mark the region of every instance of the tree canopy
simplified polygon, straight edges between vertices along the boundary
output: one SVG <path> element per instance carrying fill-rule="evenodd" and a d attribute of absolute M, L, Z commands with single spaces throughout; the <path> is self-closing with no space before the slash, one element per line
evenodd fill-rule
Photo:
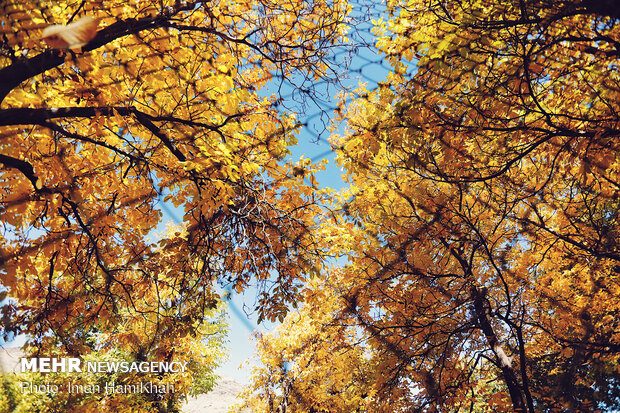
<path fill-rule="evenodd" d="M 415 1 L 387 1 L 389 16 L 376 22 L 377 46 L 389 59 L 394 70 L 376 90 L 360 90 L 354 102 L 341 109 L 349 131 L 332 139 L 350 186 L 340 201 L 340 224 L 324 228 L 349 262 L 341 271 L 323 274 L 325 282 L 308 287 L 306 309 L 291 317 L 280 332 L 262 338 L 259 343 L 266 366 L 257 371 L 253 404 L 261 412 L 270 403 L 302 412 L 487 411 L 543 412 L 602 411 L 620 404 L 618 313 L 619 307 L 620 235 L 619 70 L 620 21 L 616 2 L 576 1 L 557 2 Z M 289 353 L 277 343 L 299 336 Z M 318 298 L 326 289 L 338 298 Z M 334 363 L 326 364 L 324 352 Z M 311 319 L 295 323 L 295 317 Z"/>
<path fill-rule="evenodd" d="M 1 283 L 12 300 L 3 303 L 2 331 L 6 335 L 27 334 L 31 352 L 76 355 L 115 349 L 136 360 L 170 360 L 196 353 L 218 302 L 217 283 L 230 284 L 239 292 L 252 282 L 261 290 L 260 318 L 282 318 L 304 277 L 314 269 L 318 243 L 312 231 L 321 194 L 303 181 L 316 168 L 306 161 L 293 165 L 283 161 L 299 124 L 293 116 L 276 110 L 277 97 L 258 92 L 274 77 L 299 82 L 334 78 L 325 60 L 325 51 L 341 42 L 346 5 L 338 1 L 285 2 L 263 1 L 64 1 L 4 1 L 0 7 L 0 143 Z M 183 223 L 163 231 L 161 205 L 182 209 Z M 85 22 L 97 24 L 97 32 L 90 26 L 73 41 L 63 40 L 62 30 L 74 30 Z M 178 388 L 185 391 L 192 376 L 185 376 Z M 93 342 L 93 337 L 103 334 L 106 340 Z"/>
<path fill-rule="evenodd" d="M 32 351 L 80 354 L 99 352 L 132 360 L 188 358 L 198 354 L 202 336 L 221 329 L 213 318 L 220 298 L 215 283 L 229 283 L 238 291 L 257 283 L 259 319 L 282 320 L 279 331 L 257 337 L 261 361 L 244 403 L 255 412 L 315 412 L 486 411 L 547 412 L 600 411 L 620 405 L 620 339 L 617 318 L 620 307 L 620 203 L 619 104 L 620 9 L 616 1 L 572 0 L 552 2 L 388 0 L 385 17 L 374 22 L 377 48 L 388 58 L 393 70 L 379 86 L 344 96 L 337 112 L 348 128 L 331 140 L 350 187 L 338 195 L 316 187 L 312 174 L 318 168 L 305 159 L 294 165 L 283 161 L 300 125 L 294 115 L 277 110 L 278 98 L 260 90 L 276 76 L 297 84 L 305 95 L 308 83 L 332 79 L 335 73 L 326 56 L 345 39 L 348 5 L 337 1 L 217 1 L 101 2 L 85 1 L 2 3 L 0 61 L 0 208 L 2 215 L 0 250 L 2 284 L 12 299 L 3 305 L 3 333 L 28 333 Z M 183 209 L 183 222 L 156 236 L 163 202 Z M 166 402 L 145 400 L 141 408 L 176 409 L 177 399 Z M 322 265 L 326 256 L 346 257 L 347 265 Z M 168 377 L 182 388 L 187 390 L 192 377 Z M 68 41 L 58 33 L 79 27 L 81 33 Z M 112 410 L 129 399 L 104 403 Z"/>

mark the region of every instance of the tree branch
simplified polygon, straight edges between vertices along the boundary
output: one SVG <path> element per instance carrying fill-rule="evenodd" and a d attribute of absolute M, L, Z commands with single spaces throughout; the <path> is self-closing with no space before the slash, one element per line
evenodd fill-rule
<path fill-rule="evenodd" d="M 168 116 L 158 116 L 150 115 L 135 108 L 130 106 L 106 106 L 104 107 L 75 107 L 53 108 L 40 108 L 36 109 L 28 108 L 12 108 L 0 110 L 0 126 L 21 125 L 38 125 L 46 121 L 57 118 L 90 118 L 98 116 L 112 116 L 116 113 L 122 116 L 136 115 L 136 117 L 141 116 L 151 121 L 160 121 L 178 123 L 190 126 L 205 128 L 220 133 L 222 131 L 218 130 L 232 120 L 247 115 L 244 113 L 239 113 L 230 115 L 222 122 L 216 125 Z"/>
<path fill-rule="evenodd" d="M 0 126 L 19 125 L 39 125 L 47 127 L 69 137 L 105 146 L 118 152 L 118 149 L 104 143 L 64 131 L 59 131 L 60 126 L 50 123 L 49 120 L 57 118 L 92 118 L 100 115 L 111 116 L 117 113 L 122 116 L 135 116 L 137 121 L 158 137 L 171 152 L 181 161 L 185 161 L 186 157 L 161 130 L 158 126 L 152 122 L 157 121 L 178 123 L 190 126 L 208 129 L 218 133 L 223 137 L 223 133 L 220 129 L 231 120 L 246 115 L 242 113 L 234 114 L 227 117 L 222 123 L 215 125 L 178 118 L 171 116 L 155 116 L 147 114 L 132 107 L 117 106 L 111 107 L 75 107 L 30 109 L 32 108 L 15 108 L 0 110 Z M 121 154 L 130 157 L 126 152 Z"/>
<path fill-rule="evenodd" d="M 0 105 L 8 93 L 28 79 L 63 64 L 66 58 L 62 51 L 54 49 L 49 49 L 31 58 L 18 61 L 7 67 L 0 69 Z M 179 2 L 177 6 L 157 16 L 138 19 L 129 19 L 116 22 L 99 31 L 93 40 L 83 47 L 83 53 L 96 49 L 109 43 L 116 39 L 148 29 L 152 29 L 166 26 L 170 18 L 181 11 L 193 9 L 200 2 Z"/>
<path fill-rule="evenodd" d="M 141 112 L 137 112 L 136 115 L 137 120 L 159 139 L 170 151 L 178 160 L 182 162 L 186 161 L 186 157 L 179 149 L 175 147 L 171 140 L 151 121 L 147 115 Z"/>
<path fill-rule="evenodd" d="M 25 176 L 29 179 L 33 186 L 36 191 L 42 189 L 42 183 L 40 179 L 35 174 L 33 166 L 29 163 L 25 161 L 6 155 L 0 154 L 0 161 L 5 167 L 17 169 Z"/>

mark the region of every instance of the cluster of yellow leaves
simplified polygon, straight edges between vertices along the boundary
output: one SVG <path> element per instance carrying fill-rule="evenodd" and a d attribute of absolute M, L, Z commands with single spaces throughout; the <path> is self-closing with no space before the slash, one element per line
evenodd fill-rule
<path fill-rule="evenodd" d="M 328 283 L 316 276 L 307 282 L 303 296 L 303 307 L 291 312 L 274 333 L 258 335 L 256 339 L 262 365 L 253 369 L 253 385 L 241 395 L 245 403 L 238 408 L 247 408 L 254 412 L 271 412 L 286 405 L 286 409 L 297 412 L 330 411 L 374 411 L 366 409 L 373 403 L 372 375 L 372 363 L 370 355 L 363 346 L 358 345 L 359 338 L 345 326 L 336 326 L 344 303 L 335 288 L 343 288 L 340 283 Z M 334 280 L 343 281 L 334 273 Z"/>

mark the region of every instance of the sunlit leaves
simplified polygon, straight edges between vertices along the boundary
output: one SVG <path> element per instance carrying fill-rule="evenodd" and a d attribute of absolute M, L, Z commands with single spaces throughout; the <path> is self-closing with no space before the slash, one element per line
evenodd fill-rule
<path fill-rule="evenodd" d="M 256 281 L 265 298 L 258 309 L 261 318 L 282 319 L 307 274 L 316 273 L 320 260 L 321 241 L 312 234 L 323 193 L 315 193 L 314 166 L 306 160 L 295 166 L 282 164 L 299 126 L 293 117 L 275 109 L 276 98 L 257 94 L 274 75 L 328 79 L 331 73 L 323 52 L 341 42 L 348 6 L 339 2 L 229 2 L 175 1 L 153 2 L 43 1 L 26 3 L 3 2 L 0 26 L 4 34 L 0 51 L 0 121 L 2 174 L 0 178 L 0 207 L 2 211 L 2 281 L 14 299 L 14 318 L 4 331 L 25 332 L 42 351 L 59 345 L 65 353 L 80 354 L 98 350 L 85 339 L 95 332 L 104 333 L 108 341 L 133 357 L 163 358 L 166 348 L 188 346 L 187 354 L 198 353 L 204 321 L 219 298 L 215 285 L 219 282 L 240 291 Z M 53 24 L 66 24 L 85 16 L 99 20 L 99 30 L 94 39 L 79 50 L 50 49 L 40 38 L 43 28 Z M 163 220 L 162 202 L 179 208 L 180 228 L 156 240 L 152 233 Z"/>
<path fill-rule="evenodd" d="M 351 187 L 339 198 L 339 226 L 328 223 L 322 231 L 350 260 L 338 276 L 324 275 L 344 301 L 327 328 L 334 335 L 346 329 L 359 337 L 353 349 L 366 348 L 374 379 L 352 378 L 359 387 L 374 389 L 373 405 L 355 406 L 361 411 L 572 411 L 588 411 L 616 406 L 619 345 L 615 321 L 620 304 L 616 291 L 618 268 L 618 139 L 618 14 L 593 2 L 431 2 L 415 1 L 388 1 L 389 17 L 374 22 L 378 45 L 395 69 L 375 91 L 360 90 L 355 101 L 344 109 L 348 132 L 332 139 Z M 276 354 L 277 341 L 309 328 L 290 325 L 261 348 L 264 355 Z M 256 387 L 261 401 L 271 400 L 265 383 L 285 390 L 284 382 L 269 381 L 261 370 Z M 319 364 L 310 361 L 305 369 L 321 377 Z M 302 410 L 325 397 L 325 392 L 313 395 Z M 278 371 L 275 359 L 265 360 L 268 371 Z M 344 373 L 337 365 L 328 377 Z M 355 410 L 340 405 L 335 411 Z M 320 329 L 312 334 L 320 341 Z M 294 373 L 285 376 L 293 384 Z"/>

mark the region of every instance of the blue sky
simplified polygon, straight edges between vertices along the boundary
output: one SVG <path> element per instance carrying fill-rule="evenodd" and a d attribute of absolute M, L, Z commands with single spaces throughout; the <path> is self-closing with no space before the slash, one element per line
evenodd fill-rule
<path fill-rule="evenodd" d="M 316 177 L 320 187 L 327 187 L 338 190 L 344 188 L 345 184 L 342 179 L 343 171 L 334 163 L 335 155 L 329 144 L 329 132 L 324 129 L 324 123 L 331 120 L 337 101 L 337 96 L 344 88 L 353 89 L 364 83 L 368 89 L 374 88 L 389 72 L 388 65 L 382 61 L 382 57 L 369 48 L 359 48 L 347 65 L 345 59 L 349 52 L 343 48 L 341 54 L 336 57 L 336 63 L 345 74 L 340 79 L 342 85 L 338 87 L 331 86 L 328 90 L 323 84 L 319 93 L 322 97 L 321 107 L 314 105 L 307 105 L 305 114 L 298 116 L 299 121 L 309 124 L 300 131 L 297 145 L 291 148 L 291 154 L 287 160 L 294 162 L 303 156 L 316 162 L 325 158 L 329 161 L 325 170 L 318 173 Z M 218 374 L 233 378 L 243 384 L 249 381 L 252 366 L 256 364 L 252 335 L 254 331 L 266 332 L 273 331 L 277 324 L 271 323 L 256 324 L 257 316 L 251 313 L 256 291 L 248 288 L 243 294 L 233 294 L 228 308 L 229 330 L 229 359 L 217 370 Z M 274 93 L 275 84 L 262 91 L 267 95 Z M 357 29 L 370 29 L 370 20 Z M 345 125 L 339 125 L 338 132 L 342 132 Z"/>

